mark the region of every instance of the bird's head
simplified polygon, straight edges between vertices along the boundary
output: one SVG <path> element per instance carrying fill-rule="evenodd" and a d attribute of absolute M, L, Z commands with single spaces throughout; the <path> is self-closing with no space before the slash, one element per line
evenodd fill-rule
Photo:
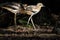
<path fill-rule="evenodd" d="M 37 6 L 41 7 L 45 7 L 42 3 L 38 3 Z"/>

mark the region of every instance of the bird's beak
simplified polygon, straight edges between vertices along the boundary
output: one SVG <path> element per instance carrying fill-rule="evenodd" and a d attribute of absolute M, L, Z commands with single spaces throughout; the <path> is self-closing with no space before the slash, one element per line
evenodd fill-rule
<path fill-rule="evenodd" d="M 46 7 L 44 5 L 41 7 Z"/>

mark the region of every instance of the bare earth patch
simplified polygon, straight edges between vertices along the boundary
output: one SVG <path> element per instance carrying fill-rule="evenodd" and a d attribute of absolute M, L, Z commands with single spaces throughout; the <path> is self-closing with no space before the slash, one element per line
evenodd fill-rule
<path fill-rule="evenodd" d="M 56 34 L 52 34 L 53 27 L 48 27 L 50 28 L 46 27 L 48 28 L 38 28 L 35 30 L 32 28 L 27 27 L 23 27 L 18 25 L 16 28 L 13 28 L 12 26 L 6 29 L 2 29 L 1 27 L 0 31 L 1 30 L 0 32 L 0 36 L 14 36 L 27 37 L 31 37 L 35 36 L 44 37 L 50 37 L 48 36 L 52 37 L 50 36 L 56 36 Z M 2 32 L 1 33 L 1 31 L 2 31 Z"/>

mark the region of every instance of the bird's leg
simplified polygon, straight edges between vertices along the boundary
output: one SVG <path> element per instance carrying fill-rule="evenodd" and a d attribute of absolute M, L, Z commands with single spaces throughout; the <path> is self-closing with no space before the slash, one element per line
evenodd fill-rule
<path fill-rule="evenodd" d="M 14 19 L 14 27 L 18 26 L 16 24 L 16 14 L 15 12 Z"/>
<path fill-rule="evenodd" d="M 28 20 L 27 24 L 28 26 L 29 22 L 31 19 L 33 15 L 31 15 Z"/>
<path fill-rule="evenodd" d="M 36 31 L 36 28 L 34 24 L 33 19 L 31 17 L 31 22 L 33 26 L 33 27 Z"/>

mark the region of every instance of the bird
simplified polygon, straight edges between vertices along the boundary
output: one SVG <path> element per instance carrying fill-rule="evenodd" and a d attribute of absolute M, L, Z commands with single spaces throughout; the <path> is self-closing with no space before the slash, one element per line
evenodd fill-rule
<path fill-rule="evenodd" d="M 35 25 L 33 21 L 32 17 L 38 13 L 41 9 L 42 7 L 46 7 L 41 3 L 37 3 L 37 5 L 28 5 L 26 8 L 27 13 L 26 11 L 26 13 L 31 16 L 29 18 L 27 24 L 28 26 L 30 19 L 33 26 L 34 29 L 36 29 Z"/>
<path fill-rule="evenodd" d="M 16 14 L 20 12 L 21 8 L 21 4 L 12 2 L 12 4 L 10 5 L 3 6 L 1 7 L 15 14 L 14 17 L 14 27 L 18 26 L 15 24 L 17 24 L 16 21 Z M 11 9 L 14 8 L 16 9 Z M 11 8 L 10 9 L 10 7 L 11 7 Z"/>

